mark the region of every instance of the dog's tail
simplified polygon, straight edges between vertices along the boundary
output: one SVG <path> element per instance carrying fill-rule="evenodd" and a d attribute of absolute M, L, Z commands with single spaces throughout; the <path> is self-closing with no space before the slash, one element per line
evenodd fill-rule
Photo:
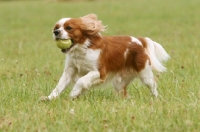
<path fill-rule="evenodd" d="M 145 50 L 150 59 L 151 64 L 154 70 L 158 71 L 159 72 L 163 72 L 167 70 L 166 67 L 164 67 L 162 63 L 168 60 L 170 57 L 163 47 L 158 43 L 154 41 L 149 38 L 145 38 L 146 44 Z"/>

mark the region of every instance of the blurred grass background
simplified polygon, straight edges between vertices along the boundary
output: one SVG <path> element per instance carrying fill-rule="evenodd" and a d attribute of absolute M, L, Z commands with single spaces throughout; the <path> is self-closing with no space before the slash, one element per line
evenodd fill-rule
<path fill-rule="evenodd" d="M 149 1 L 145 0 L 86 0 L 60 1 L 52 0 L 30 1 L 17 1 L 5 0 L 0 2 L 0 97 L 0 131 L 39 131 L 43 132 L 58 131 L 87 131 L 91 132 L 96 131 L 126 132 L 135 131 L 198 131 L 200 127 L 199 119 L 198 115 L 200 114 L 199 103 L 200 92 L 199 87 L 200 62 L 199 39 L 200 33 L 199 0 L 171 0 L 165 1 L 153 0 Z M 122 99 L 117 96 L 112 88 L 90 90 L 75 101 L 68 100 L 69 88 L 57 100 L 46 103 L 38 103 L 37 101 L 40 96 L 49 94 L 56 85 L 62 73 L 63 69 L 65 56 L 56 46 L 52 38 L 52 29 L 56 21 L 63 17 L 79 17 L 91 13 L 96 13 L 104 25 L 108 25 L 108 31 L 103 35 L 131 35 L 136 37 L 145 36 L 149 37 L 158 42 L 167 50 L 172 59 L 166 64 L 168 72 L 161 74 L 155 73 L 158 83 L 160 96 L 158 99 L 154 99 L 146 88 L 138 82 L 131 84 L 128 89 L 131 96 L 129 99 Z"/>

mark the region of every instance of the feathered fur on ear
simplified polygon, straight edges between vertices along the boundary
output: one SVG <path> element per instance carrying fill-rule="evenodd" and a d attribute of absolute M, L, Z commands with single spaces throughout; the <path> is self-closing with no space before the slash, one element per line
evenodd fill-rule
<path fill-rule="evenodd" d="M 81 17 L 80 18 L 83 24 L 83 30 L 85 30 L 89 35 L 93 35 L 99 32 L 103 32 L 106 31 L 106 26 L 103 25 L 101 21 L 97 19 L 97 15 L 95 14 L 88 14 L 88 15 Z"/>

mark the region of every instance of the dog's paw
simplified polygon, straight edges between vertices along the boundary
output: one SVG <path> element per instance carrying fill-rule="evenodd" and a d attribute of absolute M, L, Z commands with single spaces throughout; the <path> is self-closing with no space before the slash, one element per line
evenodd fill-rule
<path fill-rule="evenodd" d="M 50 101 L 48 97 L 46 96 L 41 96 L 38 101 L 41 102 L 43 102 Z"/>

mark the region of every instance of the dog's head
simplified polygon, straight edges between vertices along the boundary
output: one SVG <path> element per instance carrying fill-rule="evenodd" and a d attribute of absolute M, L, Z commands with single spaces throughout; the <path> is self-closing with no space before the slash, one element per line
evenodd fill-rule
<path fill-rule="evenodd" d="M 94 14 L 90 14 L 79 18 L 63 18 L 58 21 L 55 25 L 53 31 L 53 37 L 55 41 L 62 40 L 70 39 L 72 42 L 73 43 L 71 47 L 67 49 L 64 49 L 61 51 L 66 52 L 72 47 L 77 44 L 84 44 L 85 41 L 90 38 L 97 35 L 100 35 L 99 32 L 104 31 L 106 30 L 106 26 L 103 26 L 101 22 L 101 21 L 98 20 L 96 15 Z"/>

